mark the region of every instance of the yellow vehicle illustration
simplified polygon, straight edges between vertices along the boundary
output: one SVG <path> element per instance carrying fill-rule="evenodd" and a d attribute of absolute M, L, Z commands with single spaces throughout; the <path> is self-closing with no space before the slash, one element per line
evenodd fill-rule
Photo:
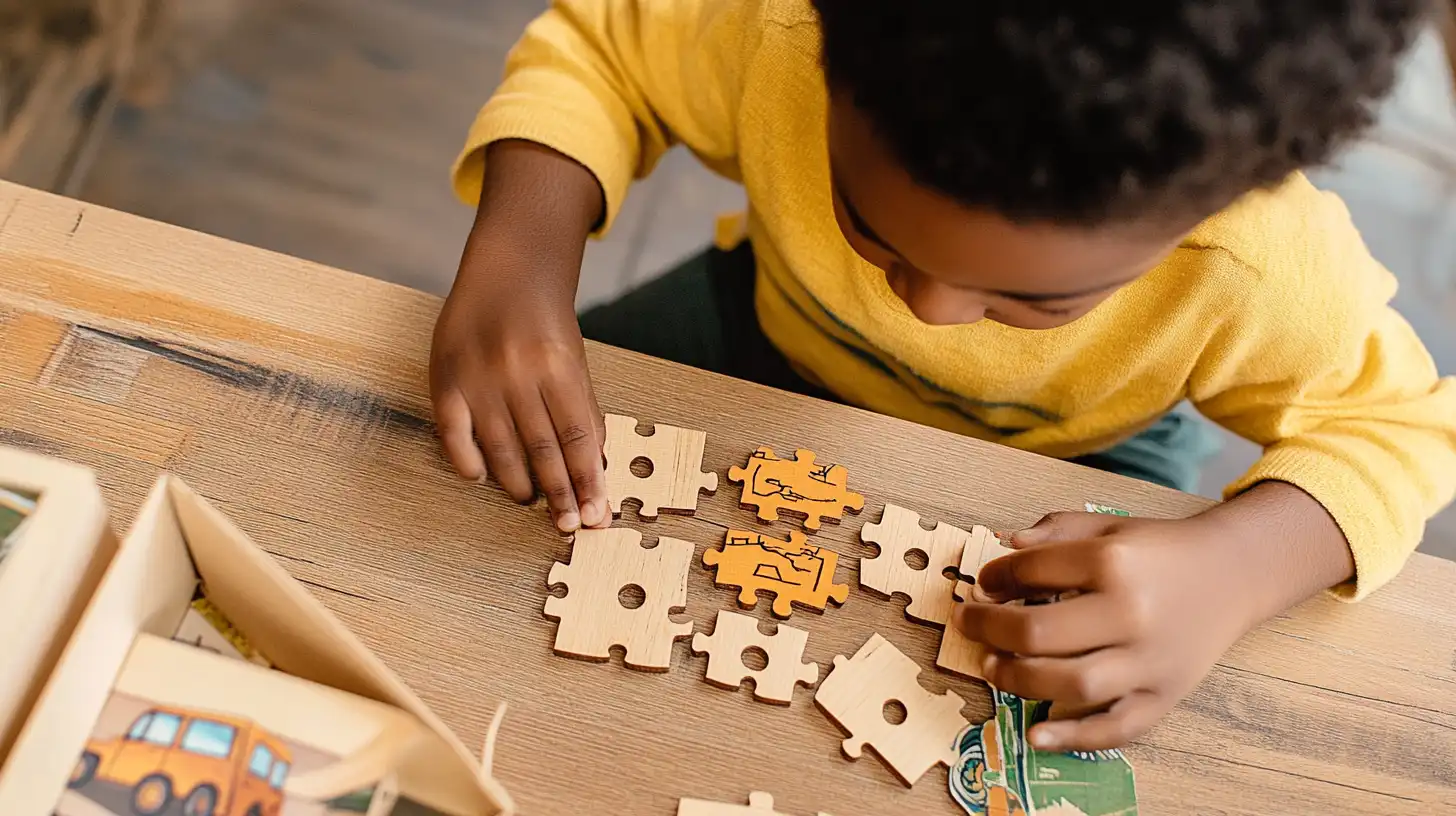
<path fill-rule="evenodd" d="M 130 790 L 131 811 L 139 816 L 180 813 L 184 816 L 280 816 L 284 799 L 284 788 L 293 760 L 290 750 L 284 742 L 249 719 L 172 707 L 155 707 L 138 716 L 127 732 L 118 738 L 89 741 L 74 770 L 69 786 L 75 790 L 98 780 Z"/>

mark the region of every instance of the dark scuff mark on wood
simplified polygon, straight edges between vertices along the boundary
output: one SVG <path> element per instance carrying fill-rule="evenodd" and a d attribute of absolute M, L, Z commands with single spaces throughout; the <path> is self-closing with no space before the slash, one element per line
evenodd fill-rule
<path fill-rule="evenodd" d="M 295 579 L 308 586 L 364 601 L 371 603 L 377 603 L 378 599 L 325 584 L 300 577 L 295 575 Z"/>
<path fill-rule="evenodd" d="M 433 421 L 389 405 L 378 395 L 326 383 L 292 372 L 278 371 L 188 345 L 123 334 L 93 327 L 76 327 L 90 334 L 143 351 L 203 374 L 236 389 L 257 395 L 272 403 L 308 407 L 325 414 L 344 414 L 367 428 L 385 425 L 408 432 L 433 434 Z"/>
<path fill-rule="evenodd" d="M 28 450 L 35 453 L 53 457 L 60 457 L 65 451 L 63 446 L 51 440 L 25 432 L 10 428 L 0 427 L 0 445 L 15 447 Z"/>
<path fill-rule="evenodd" d="M 76 220 L 69 232 L 67 237 L 72 237 L 76 235 L 84 220 L 85 216 L 85 210 L 84 208 L 77 212 Z"/>

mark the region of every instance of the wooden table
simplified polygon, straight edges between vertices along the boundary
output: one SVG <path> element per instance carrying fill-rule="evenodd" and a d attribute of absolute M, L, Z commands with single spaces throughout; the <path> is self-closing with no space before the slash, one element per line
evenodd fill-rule
<path fill-rule="evenodd" d="M 496 488 L 464 484 L 448 471 L 432 434 L 425 382 L 436 298 L 308 263 L 12 186 L 0 188 L 0 440 L 94 466 L 125 526 L 160 468 L 172 470 L 221 507 L 387 660 L 467 741 L 479 745 L 497 701 L 511 702 L 497 752 L 496 772 L 526 813 L 671 814 L 680 795 L 740 802 L 750 790 L 768 790 L 789 814 L 953 813 L 942 770 L 905 790 L 872 755 L 851 763 L 839 755 L 840 734 L 803 692 L 787 710 L 706 685 L 703 662 L 679 643 L 671 673 L 650 674 L 553 656 L 553 624 L 542 618 L 547 570 L 571 551 L 540 509 L 515 506 Z M 1357 607 L 1319 598 L 1244 638 L 1195 693 L 1132 749 L 1145 814 L 1456 813 L 1456 565 L 1418 554 L 1396 582 Z M 858 542 L 858 530 L 890 501 L 919 511 L 924 519 L 1011 528 L 1094 499 L 1162 518 L 1196 513 L 1204 500 L 844 407 L 802 398 L 604 347 L 588 350 L 603 409 L 708 431 L 706 466 L 722 474 L 758 445 L 816 450 L 822 461 L 843 462 L 868 507 L 819 536 L 846 556 L 841 581 L 870 549 Z M 791 623 L 811 630 L 808 656 L 825 665 L 878 631 L 923 665 L 932 667 L 939 631 L 906 622 L 901 606 L 855 590 L 844 607 L 819 616 L 797 613 Z M 693 541 L 701 550 L 720 541 L 726 527 L 755 524 L 726 481 L 696 515 L 627 526 Z M 687 613 L 703 628 L 735 599 L 695 568 Z M 921 677 L 930 690 L 954 689 L 978 722 L 990 713 L 986 693 L 979 686 L 928 670 Z"/>

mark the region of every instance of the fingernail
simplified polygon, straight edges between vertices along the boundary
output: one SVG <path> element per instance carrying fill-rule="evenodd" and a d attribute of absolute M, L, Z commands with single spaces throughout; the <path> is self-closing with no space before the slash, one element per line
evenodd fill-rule
<path fill-rule="evenodd" d="M 562 513 L 558 516 L 557 523 L 558 528 L 563 532 L 574 532 L 580 528 L 580 518 L 575 511 L 568 510 Z"/>
<path fill-rule="evenodd" d="M 1049 734 L 1046 728 L 1034 729 L 1028 734 L 1029 741 L 1033 747 L 1039 750 L 1050 750 L 1056 748 L 1057 742 L 1054 735 Z"/>
<path fill-rule="evenodd" d="M 990 603 L 995 600 L 989 594 L 985 592 L 979 584 L 972 585 L 971 596 L 972 600 L 979 603 Z"/>
<path fill-rule="evenodd" d="M 488 474 L 482 473 L 480 476 L 473 480 L 474 484 L 482 486 L 486 485 L 488 481 Z"/>
<path fill-rule="evenodd" d="M 582 507 L 581 514 L 581 520 L 583 524 L 589 527 L 595 526 L 601 523 L 603 519 L 604 509 L 602 503 L 598 500 L 590 500 Z"/>

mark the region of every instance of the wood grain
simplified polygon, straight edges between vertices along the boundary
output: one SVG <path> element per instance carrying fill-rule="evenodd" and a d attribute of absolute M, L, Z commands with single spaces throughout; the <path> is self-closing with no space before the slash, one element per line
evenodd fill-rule
<path fill-rule="evenodd" d="M 548 570 L 571 553 L 541 507 L 519 507 L 496 488 L 463 483 L 450 473 L 432 435 L 426 387 L 427 351 L 439 301 L 427 295 L 52 196 L 0 186 L 0 438 L 97 468 L 121 530 L 162 466 L 181 475 L 305 583 L 459 732 L 467 744 L 480 744 L 499 700 L 512 703 L 496 748 L 495 771 L 527 813 L 593 812 L 605 801 L 622 814 L 670 814 L 681 796 L 733 803 L 751 789 L 772 792 L 784 813 L 955 813 L 938 770 L 907 791 L 878 761 L 847 762 L 838 755 L 842 733 L 811 706 L 773 707 L 706 688 L 683 643 L 668 674 L 649 674 L 553 656 L 553 625 L 541 615 Z M 1189 699 L 1130 750 L 1147 814 L 1441 813 L 1456 807 L 1456 564 L 1416 555 L 1401 577 L 1366 602 L 1349 607 L 1322 596 L 1274 620 L 1237 644 Z M 761 444 L 788 451 L 803 446 L 847 467 L 870 507 L 813 539 L 840 552 L 847 568 L 873 550 L 859 541 L 860 528 L 889 501 L 950 525 L 1013 529 L 1091 499 L 1157 518 L 1190 515 L 1207 505 L 1201 499 L 839 406 L 787 394 L 595 345 L 588 354 L 604 410 L 708 432 L 704 468 L 723 474 Z M 965 717 L 984 720 L 990 707 L 982 686 L 932 670 L 941 632 L 906 620 L 899 606 L 856 591 L 844 607 L 793 619 L 811 633 L 805 658 L 823 664 L 854 652 L 876 631 L 926 669 L 920 680 L 931 693 L 950 689 L 968 700 Z M 697 559 L 733 526 L 786 535 L 792 524 L 758 525 L 731 489 L 700 500 L 697 514 L 642 523 L 629 511 L 619 524 L 695 543 Z M 686 612 L 704 631 L 718 609 L 734 609 L 734 596 L 694 566 Z"/>

